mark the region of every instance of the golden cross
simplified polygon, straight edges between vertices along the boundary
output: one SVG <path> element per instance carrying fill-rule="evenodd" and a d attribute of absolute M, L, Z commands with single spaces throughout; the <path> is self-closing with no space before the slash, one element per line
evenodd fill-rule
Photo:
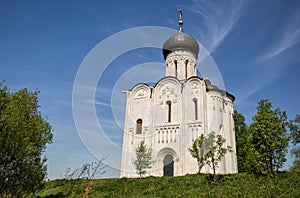
<path fill-rule="evenodd" d="M 183 22 L 182 18 L 183 12 L 182 14 L 182 9 L 180 9 L 182 8 L 178 9 L 179 14 L 180 14 L 179 22 L 178 22 L 180 27 L 179 31 L 182 32 L 183 30 L 182 25 L 183 27 Z"/>
<path fill-rule="evenodd" d="M 182 20 L 182 15 L 183 15 L 181 7 L 180 9 L 179 7 L 178 11 L 180 15 L 180 20 Z"/>

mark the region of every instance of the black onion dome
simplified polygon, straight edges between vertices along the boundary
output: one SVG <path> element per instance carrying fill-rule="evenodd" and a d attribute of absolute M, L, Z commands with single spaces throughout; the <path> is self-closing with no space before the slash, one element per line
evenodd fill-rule
<path fill-rule="evenodd" d="M 186 34 L 181 31 L 179 31 L 179 32 L 172 36 L 164 43 L 163 47 L 163 51 L 164 59 L 166 59 L 167 55 L 172 52 L 179 50 L 185 50 L 191 52 L 196 58 L 196 59 L 198 58 L 199 48 L 198 42 L 192 37 Z"/>

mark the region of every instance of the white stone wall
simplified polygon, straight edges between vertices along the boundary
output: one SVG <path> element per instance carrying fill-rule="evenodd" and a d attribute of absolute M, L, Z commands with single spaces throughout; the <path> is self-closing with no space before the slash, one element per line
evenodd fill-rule
<path fill-rule="evenodd" d="M 207 93 L 208 101 L 208 133 L 214 131 L 216 135 L 220 134 L 224 138 L 227 140 L 225 146 L 230 145 L 234 151 L 231 153 L 227 153 L 225 157 L 222 161 L 217 172 L 222 174 L 229 173 L 237 173 L 236 149 L 235 140 L 234 126 L 233 117 L 233 108 L 232 101 L 227 97 L 225 92 L 215 91 L 211 91 Z"/>
<path fill-rule="evenodd" d="M 205 81 L 196 76 L 196 59 L 190 52 L 182 51 L 176 51 L 169 54 L 166 60 L 166 77 L 162 78 L 154 87 L 149 86 L 145 84 L 138 84 L 129 91 L 126 91 L 127 99 L 124 130 L 123 147 L 121 171 L 121 177 L 138 177 L 132 162 L 135 158 L 135 149 L 142 140 L 147 146 L 152 148 L 153 158 L 155 162 L 152 168 L 149 170 L 147 175 L 159 176 L 163 176 L 163 160 L 166 155 L 171 155 L 174 160 L 174 176 L 197 173 L 198 169 L 197 162 L 190 154 L 189 149 L 192 145 L 192 141 L 202 134 L 206 135 L 213 131 L 217 134 L 221 134 L 226 140 L 226 144 L 232 147 L 235 152 L 226 154 L 225 158 L 219 166 L 216 173 L 236 173 L 237 169 L 235 139 L 233 117 L 233 105 L 231 100 L 227 93 L 218 89 L 208 89 Z M 141 134 L 137 134 L 137 120 L 142 118 L 142 130 Z M 212 170 L 206 165 L 202 170 L 203 173 L 212 173 Z M 171 106 L 171 117 L 169 118 L 169 109 Z"/>
<path fill-rule="evenodd" d="M 180 80 L 187 79 L 193 76 L 196 76 L 196 60 L 193 54 L 189 52 L 185 51 L 176 51 L 169 54 L 166 59 L 166 76 L 173 76 L 179 79 Z"/>
<path fill-rule="evenodd" d="M 144 84 L 137 84 L 131 91 L 127 91 L 127 99 L 126 114 L 123 145 L 122 164 L 121 177 L 138 177 L 132 162 L 135 158 L 135 154 L 134 150 L 141 141 L 145 141 L 146 145 L 152 147 L 155 163 L 150 171 L 148 169 L 148 175 L 159 176 L 163 176 L 163 159 L 168 154 L 172 155 L 174 159 L 174 175 L 182 175 L 194 173 L 198 171 L 196 159 L 192 158 L 188 150 L 191 145 L 193 140 L 201 134 L 207 134 L 213 131 L 217 134 L 221 134 L 226 140 L 226 144 L 230 145 L 235 152 L 227 154 L 225 158 L 220 165 L 216 173 L 236 173 L 237 171 L 234 126 L 232 115 L 233 111 L 232 101 L 227 96 L 225 92 L 215 91 L 207 91 L 205 82 L 197 77 L 193 77 L 185 81 L 180 81 L 174 77 L 165 77 L 158 82 L 154 88 Z M 143 119 L 142 134 L 136 134 L 136 123 L 137 119 Z M 168 122 L 168 108 L 167 101 L 171 101 L 171 122 Z M 204 167 L 201 172 L 212 172 L 209 167 Z M 195 104 L 193 99 L 197 99 L 197 115 L 195 115 Z"/>

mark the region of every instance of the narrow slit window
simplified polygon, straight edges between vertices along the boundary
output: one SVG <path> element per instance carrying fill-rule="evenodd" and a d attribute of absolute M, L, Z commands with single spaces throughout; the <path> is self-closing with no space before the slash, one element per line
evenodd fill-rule
<path fill-rule="evenodd" d="M 185 63 L 185 77 L 187 80 L 188 76 L 188 60 L 186 60 Z"/>
<path fill-rule="evenodd" d="M 138 119 L 136 123 L 136 134 L 142 134 L 142 121 L 143 123 L 142 119 Z"/>
<path fill-rule="evenodd" d="M 198 120 L 198 102 L 196 98 L 193 99 L 194 107 L 194 119 L 197 120 Z"/>
<path fill-rule="evenodd" d="M 167 119 L 168 117 L 167 122 L 171 122 L 171 101 L 168 101 L 166 102 L 167 106 Z"/>
<path fill-rule="evenodd" d="M 174 61 L 175 69 L 175 77 L 177 77 L 177 60 Z"/>

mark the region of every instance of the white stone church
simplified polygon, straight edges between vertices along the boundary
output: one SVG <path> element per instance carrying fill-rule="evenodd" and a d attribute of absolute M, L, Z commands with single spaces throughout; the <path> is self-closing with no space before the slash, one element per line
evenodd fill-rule
<path fill-rule="evenodd" d="M 135 158 L 135 148 L 139 145 L 141 141 L 144 141 L 147 147 L 151 147 L 154 163 L 151 169 L 148 169 L 146 176 L 177 176 L 196 173 L 198 172 L 197 160 L 191 156 L 189 149 L 192 145 L 192 141 L 202 134 L 206 135 L 213 131 L 217 134 L 221 134 L 226 140 L 226 144 L 233 148 L 233 153 L 227 153 L 219 165 L 217 173 L 222 174 L 237 173 L 236 148 L 233 115 L 233 106 L 234 96 L 212 84 L 205 78 L 203 79 L 197 76 L 196 66 L 199 50 L 198 42 L 191 36 L 184 33 L 182 27 L 183 24 L 181 11 L 180 10 L 179 32 L 169 38 L 163 45 L 163 52 L 165 63 L 166 72 L 165 76 L 157 82 L 155 86 L 150 86 L 146 84 L 142 83 L 135 85 L 131 90 L 126 91 L 127 97 L 123 144 L 121 172 L 120 177 L 139 177 L 132 162 Z M 207 165 L 200 171 L 204 173 L 211 173 L 212 171 Z"/>

